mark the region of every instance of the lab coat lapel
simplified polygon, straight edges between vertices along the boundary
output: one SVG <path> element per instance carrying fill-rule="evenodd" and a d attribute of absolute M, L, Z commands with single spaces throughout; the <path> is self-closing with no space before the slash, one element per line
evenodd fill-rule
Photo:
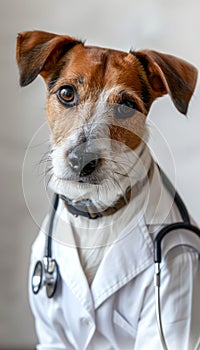
<path fill-rule="evenodd" d="M 87 280 L 82 268 L 78 254 L 77 248 L 72 234 L 70 234 L 71 230 L 68 230 L 68 224 L 60 217 L 58 220 L 56 229 L 54 231 L 56 235 L 54 238 L 56 241 L 55 248 L 55 254 L 57 257 L 61 277 L 85 309 L 89 311 L 93 310 L 93 303 L 90 291 Z"/>
<path fill-rule="evenodd" d="M 67 241 L 63 242 L 63 232 L 66 232 L 67 228 L 66 222 L 61 219 L 58 219 L 56 230 L 56 238 L 55 236 L 56 244 L 54 245 L 55 253 L 59 265 L 61 277 L 85 309 L 89 312 L 97 308 L 108 298 L 153 263 L 153 246 L 144 220 L 139 213 L 129 224 L 125 229 L 122 236 L 112 244 L 103 259 L 98 269 L 90 289 L 82 268 L 76 247 L 73 237 L 68 235 Z"/>
<path fill-rule="evenodd" d="M 106 299 L 126 284 L 153 263 L 153 246 L 144 221 L 143 218 L 136 217 L 128 226 L 122 238 L 117 241 L 111 246 L 98 269 L 92 284 L 91 286 L 91 290 L 93 297 L 95 309 L 99 307 Z"/>

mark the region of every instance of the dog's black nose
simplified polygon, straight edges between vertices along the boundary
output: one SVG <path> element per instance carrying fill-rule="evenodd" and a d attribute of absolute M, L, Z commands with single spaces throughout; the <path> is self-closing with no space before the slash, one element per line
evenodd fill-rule
<path fill-rule="evenodd" d="M 91 174 L 97 167 L 99 163 L 100 160 L 98 152 L 86 152 L 83 150 L 79 149 L 72 151 L 69 157 L 69 164 L 72 170 L 78 174 L 80 175 L 80 177 L 86 176 Z"/>

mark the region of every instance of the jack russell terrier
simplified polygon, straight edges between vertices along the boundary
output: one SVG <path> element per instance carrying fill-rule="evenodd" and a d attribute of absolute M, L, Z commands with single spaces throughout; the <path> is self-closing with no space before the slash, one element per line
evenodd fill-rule
<path fill-rule="evenodd" d="M 47 93 L 46 111 L 51 133 L 51 177 L 50 186 L 60 197 L 53 236 L 53 251 L 59 266 L 60 284 L 53 299 L 46 298 L 43 288 L 38 295 L 30 294 L 30 300 L 35 319 L 39 342 L 37 349 L 78 349 L 147 349 L 160 349 L 159 337 L 156 330 L 152 281 L 153 277 L 152 241 L 160 228 L 169 223 L 180 220 L 180 216 L 172 198 L 162 184 L 160 173 L 157 166 L 153 161 L 147 143 L 146 118 L 153 102 L 167 93 L 180 113 L 185 114 L 197 81 L 197 70 L 190 64 L 174 56 L 149 50 L 124 52 L 99 47 L 87 46 L 82 42 L 71 37 L 39 31 L 27 31 L 19 34 L 17 40 L 17 60 L 19 68 L 21 86 L 29 85 L 40 73 L 45 82 Z M 199 320 L 200 313 L 191 308 L 191 294 L 197 286 L 196 279 L 198 257 L 192 252 L 181 251 L 175 254 L 168 243 L 169 256 L 163 267 L 163 317 L 167 339 L 171 349 L 192 349 L 192 345 L 199 336 L 199 330 L 193 323 L 193 319 Z M 31 274 L 34 263 L 43 256 L 47 223 L 46 218 L 42 228 L 33 246 L 31 260 Z M 188 280 L 183 287 L 183 279 Z"/>

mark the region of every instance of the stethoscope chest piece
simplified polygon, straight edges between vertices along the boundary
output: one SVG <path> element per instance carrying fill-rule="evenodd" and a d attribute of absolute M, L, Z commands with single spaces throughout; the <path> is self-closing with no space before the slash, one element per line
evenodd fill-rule
<path fill-rule="evenodd" d="M 44 256 L 43 261 L 44 262 L 38 261 L 37 262 L 34 269 L 32 277 L 32 290 L 34 294 L 38 294 L 39 291 L 44 284 L 46 288 L 46 293 L 48 298 L 52 298 L 54 296 L 57 286 L 58 282 L 59 274 L 58 266 L 56 260 L 49 257 L 45 257 Z"/>
<path fill-rule="evenodd" d="M 48 298 L 52 298 L 54 295 L 57 287 L 58 281 L 59 276 L 58 265 L 55 259 L 50 258 L 46 257 L 44 259 L 45 281 L 46 287 L 46 293 Z"/>
<path fill-rule="evenodd" d="M 37 261 L 37 263 L 36 263 L 32 277 L 32 290 L 34 294 L 38 294 L 39 291 L 42 285 L 43 272 L 43 268 L 42 263 L 41 261 Z"/>

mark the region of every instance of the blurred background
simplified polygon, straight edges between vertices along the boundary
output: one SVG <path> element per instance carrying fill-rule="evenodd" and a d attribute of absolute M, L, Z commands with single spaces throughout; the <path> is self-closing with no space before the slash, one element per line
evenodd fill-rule
<path fill-rule="evenodd" d="M 15 61 L 15 41 L 17 32 L 36 29 L 71 35 L 86 40 L 88 44 L 92 44 L 126 50 L 132 49 L 150 48 L 173 54 L 184 58 L 200 68 L 200 48 L 199 44 L 200 30 L 200 2 L 196 0 L 125 0 L 121 1 L 109 0 L 96 1 L 92 0 L 77 1 L 59 0 L 55 1 L 43 0 L 25 1 L 0 0 L 0 52 L 1 102 L 0 153 L 1 157 L 0 222 L 0 349 L 34 349 L 36 341 L 33 321 L 28 303 L 28 276 L 29 258 L 32 242 L 38 231 L 38 227 L 49 206 L 47 198 L 42 191 L 43 176 L 37 169 L 37 163 L 41 158 L 46 146 L 48 129 L 45 123 L 45 92 L 42 78 L 38 79 L 26 88 L 21 89 L 18 84 L 18 73 Z M 199 82 L 191 102 L 187 118 L 179 114 L 168 97 L 158 100 L 152 107 L 149 118 L 163 136 L 169 146 L 175 166 L 177 187 L 195 220 L 200 224 L 200 188 L 199 184 L 200 174 L 200 89 Z M 161 154 L 163 168 L 168 174 L 168 165 L 164 150 L 155 135 L 152 142 Z M 24 177 L 22 187 L 22 172 Z"/>

